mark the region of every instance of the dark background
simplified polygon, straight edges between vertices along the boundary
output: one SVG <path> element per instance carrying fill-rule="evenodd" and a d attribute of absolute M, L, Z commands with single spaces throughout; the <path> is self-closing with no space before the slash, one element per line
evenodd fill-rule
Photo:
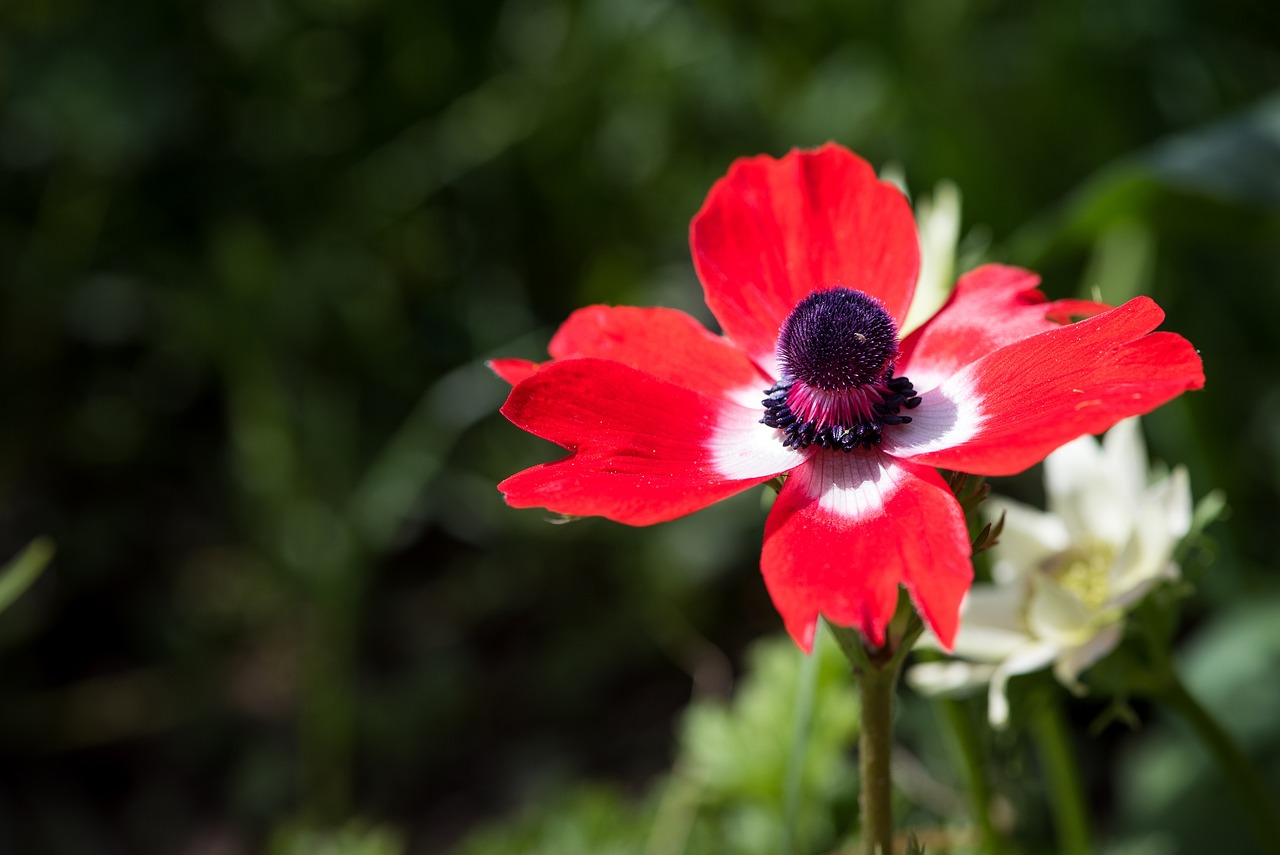
<path fill-rule="evenodd" d="M 836 140 L 900 174 L 917 195 L 950 178 L 964 193 L 962 258 L 1010 261 L 1040 269 L 1049 295 L 1150 293 L 1203 353 L 1209 385 L 1147 419 L 1153 454 L 1189 466 L 1197 495 L 1221 487 L 1231 500 L 1179 632 L 1191 679 L 1263 767 L 1280 768 L 1280 599 L 1273 525 L 1280 508 L 1280 20 L 1271 3 L 1117 0 L 1029 3 L 990 0 L 679 2 L 644 0 L 206 0 L 194 3 L 13 0 L 0 8 L 0 559 L 45 534 L 58 544 L 54 565 L 0 620 L 0 853 L 249 853 L 296 827 L 332 828 L 356 817 L 390 830 L 413 853 L 445 852 L 470 830 L 589 779 L 639 792 L 672 761 L 673 726 L 699 674 L 723 695 L 749 641 L 780 630 L 755 568 L 764 516 L 754 492 L 682 521 L 640 531 L 596 520 L 548 526 L 544 512 L 506 509 L 493 485 L 556 452 L 496 415 L 507 389 L 481 365 L 494 355 L 540 358 L 556 323 L 588 302 L 679 306 L 710 322 L 687 254 L 687 221 L 734 157 Z M 1084 698 L 1072 706 L 1103 840 L 1164 828 L 1158 853 L 1201 852 L 1246 833 L 1183 730 L 1140 704 L 1143 728 L 1086 736 L 1102 702 Z"/>

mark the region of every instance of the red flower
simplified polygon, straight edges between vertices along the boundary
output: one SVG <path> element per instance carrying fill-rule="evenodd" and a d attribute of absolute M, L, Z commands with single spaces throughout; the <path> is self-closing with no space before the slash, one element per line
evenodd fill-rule
<path fill-rule="evenodd" d="M 1103 431 L 1124 417 L 1145 413 L 1204 382 L 1200 359 L 1183 337 L 1154 330 L 1164 315 L 1152 300 L 1140 296 L 1117 308 L 1080 301 L 1046 302 L 1033 272 L 990 264 L 961 277 L 950 300 L 929 322 L 899 342 L 897 331 L 912 298 L 920 259 L 914 222 L 905 198 L 854 154 L 830 143 L 818 150 L 738 160 L 715 186 L 691 226 L 692 255 L 707 303 L 725 333 L 714 335 L 682 311 L 595 305 L 572 314 L 550 343 L 551 361 L 495 360 L 490 367 L 515 386 L 501 412 L 515 425 L 569 449 L 570 456 L 520 472 L 499 484 L 509 504 L 644 525 L 677 518 L 779 475 L 789 473 L 766 523 L 761 567 L 770 594 L 794 640 L 809 651 L 819 614 L 882 645 L 901 583 L 936 636 L 949 648 L 972 575 L 969 540 L 961 508 L 934 467 L 986 475 L 1019 473 L 1074 437 Z"/>

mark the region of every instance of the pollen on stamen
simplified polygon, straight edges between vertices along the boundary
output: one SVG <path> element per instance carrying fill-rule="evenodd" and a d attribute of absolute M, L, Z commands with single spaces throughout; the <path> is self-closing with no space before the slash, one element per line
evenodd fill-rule
<path fill-rule="evenodd" d="M 798 303 L 781 327 L 776 354 L 782 378 L 765 393 L 763 423 L 784 432 L 783 446 L 801 449 L 815 443 L 822 447 L 847 451 L 872 448 L 882 443 L 884 427 L 909 423 L 912 417 L 901 414 L 902 409 L 914 409 L 921 402 L 908 378 L 893 376 L 898 350 L 897 326 L 880 301 L 861 292 L 845 288 L 834 288 L 813 293 Z"/>

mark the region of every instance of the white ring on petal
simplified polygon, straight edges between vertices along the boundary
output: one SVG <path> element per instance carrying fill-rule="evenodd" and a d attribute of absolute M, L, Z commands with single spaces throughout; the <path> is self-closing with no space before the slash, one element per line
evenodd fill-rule
<path fill-rule="evenodd" d="M 767 380 L 760 383 L 730 389 L 723 391 L 723 397 L 739 406 L 758 411 L 763 415 L 763 403 L 770 385 Z"/>
<path fill-rule="evenodd" d="M 920 395 L 922 401 L 915 409 L 902 411 L 904 415 L 910 415 L 912 421 L 886 432 L 882 449 L 895 457 L 907 457 L 960 446 L 977 435 L 986 418 L 981 409 L 981 399 L 975 392 L 974 384 L 963 374 L 957 374 L 943 384 Z"/>
<path fill-rule="evenodd" d="M 849 520 L 865 519 L 880 513 L 907 473 L 888 456 L 873 452 L 820 450 L 806 467 L 790 476 L 801 480 L 796 485 L 810 496 L 817 499 L 820 507 Z"/>
<path fill-rule="evenodd" d="M 755 407 L 732 402 L 744 400 L 746 390 L 739 390 L 726 395 L 732 400 L 724 402 L 707 444 L 713 466 L 718 474 L 729 480 L 743 480 L 768 477 L 790 471 L 806 461 L 815 449 L 799 450 L 782 446 L 783 432 L 760 423 L 763 410 L 759 403 L 764 397 L 763 390 L 754 391 Z"/>

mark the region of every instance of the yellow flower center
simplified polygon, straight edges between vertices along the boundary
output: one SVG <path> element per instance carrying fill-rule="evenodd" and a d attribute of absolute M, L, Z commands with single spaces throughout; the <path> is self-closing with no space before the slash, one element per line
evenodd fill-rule
<path fill-rule="evenodd" d="M 1111 571 L 1116 555 L 1115 547 L 1106 543 L 1093 541 L 1054 556 L 1046 563 L 1045 570 L 1054 577 L 1061 588 L 1073 595 L 1092 611 L 1098 611 L 1111 596 Z"/>

